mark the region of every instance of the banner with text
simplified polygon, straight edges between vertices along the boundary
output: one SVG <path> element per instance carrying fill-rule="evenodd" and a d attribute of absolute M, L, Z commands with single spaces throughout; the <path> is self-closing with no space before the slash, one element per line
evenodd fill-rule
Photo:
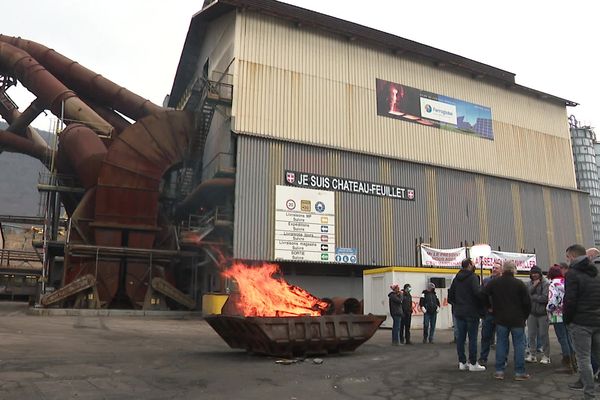
<path fill-rule="evenodd" d="M 466 248 L 464 247 L 449 249 L 440 249 L 432 248 L 427 246 L 421 245 L 421 257 L 423 266 L 440 267 L 460 267 L 462 262 L 466 257 Z"/>
<path fill-rule="evenodd" d="M 377 196 L 413 201 L 415 200 L 415 190 L 411 188 L 370 182 L 338 177 L 320 175 L 309 173 L 286 170 L 285 173 L 286 184 L 292 186 L 305 187 L 313 189 L 338 191 L 345 192 Z"/>
<path fill-rule="evenodd" d="M 518 272 L 528 272 L 532 266 L 536 265 L 536 254 L 517 253 L 497 251 L 492 251 L 489 256 L 482 258 L 482 260 L 474 260 L 478 269 L 482 261 L 484 269 L 492 269 L 495 260 L 501 260 L 502 262 L 511 261 L 515 262 Z"/>

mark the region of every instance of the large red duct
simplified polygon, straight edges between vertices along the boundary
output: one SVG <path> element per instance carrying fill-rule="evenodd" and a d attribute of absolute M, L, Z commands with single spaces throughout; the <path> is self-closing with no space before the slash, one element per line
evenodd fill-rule
<path fill-rule="evenodd" d="M 53 50 L 35 42 L 8 36 L 0 35 L 0 42 L 8 43 L 25 51 L 40 61 L 51 73 L 78 93 L 84 97 L 92 99 L 102 105 L 108 106 L 135 120 L 164 110 L 163 108 L 149 101 L 122 87 Z"/>
<path fill-rule="evenodd" d="M 60 135 L 60 142 L 59 153 L 64 153 L 68 159 L 73 171 L 75 171 L 81 183 L 86 190 L 96 186 L 102 161 L 107 153 L 107 149 L 99 137 L 89 128 L 80 124 L 70 124 Z"/>
<path fill-rule="evenodd" d="M 71 242 L 95 246 L 99 249 L 129 248 L 134 251 L 155 249 L 158 233 L 165 230 L 158 218 L 160 184 L 164 173 L 181 162 L 187 153 L 195 123 L 193 114 L 180 111 L 168 111 L 140 97 L 50 49 L 31 41 L 0 35 L 0 72 L 15 77 L 37 97 L 36 106 L 49 109 L 69 125 L 59 136 L 60 141 L 56 164 L 61 172 L 76 174 L 86 190 L 78 205 L 69 207 L 73 229 Z M 90 256 L 66 254 L 65 285 L 88 273 L 96 278 L 99 303 L 103 306 L 110 304 L 117 295 L 125 294 L 133 306 L 140 306 L 149 290 L 148 275 L 166 277 L 168 273 L 163 266 L 144 262 L 139 259 L 121 255 L 114 260 L 90 260 Z M 199 204 L 212 204 L 233 189 L 233 180 L 215 180 L 202 184 L 184 203 L 182 209 L 192 209 Z M 43 159 L 47 150 L 33 142 L 8 132 L 0 131 L 0 145 Z M 23 116 L 12 110 L 10 116 L 18 125 L 24 125 L 37 110 L 33 108 Z M 137 121 L 131 125 L 117 113 L 119 112 Z M 112 136 L 107 149 L 102 140 Z"/>
<path fill-rule="evenodd" d="M 110 135 L 112 127 L 79 99 L 73 91 L 68 88 L 43 67 L 40 63 L 26 52 L 9 44 L 0 42 L 0 72 L 7 74 L 14 74 L 19 81 L 36 96 L 42 107 L 47 108 L 55 115 L 60 118 L 65 117 L 71 121 L 85 121 L 85 124 L 91 127 L 98 132 Z"/>
<path fill-rule="evenodd" d="M 44 146 L 17 135 L 11 132 L 0 130 L 0 147 L 4 147 L 12 151 L 22 153 L 38 159 L 44 163 L 51 155 L 51 150 L 46 146 Z"/>

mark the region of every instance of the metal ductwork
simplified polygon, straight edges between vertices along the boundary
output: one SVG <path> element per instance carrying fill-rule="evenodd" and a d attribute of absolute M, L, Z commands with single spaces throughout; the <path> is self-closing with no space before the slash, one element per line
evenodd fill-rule
<path fill-rule="evenodd" d="M 135 120 L 164 110 L 163 108 L 118 85 L 98 74 L 86 68 L 53 50 L 35 42 L 8 36 L 0 35 L 0 42 L 8 43 L 25 51 L 40 61 L 55 76 L 78 93 L 87 98 L 92 98 L 100 104 L 107 106 Z"/>
<path fill-rule="evenodd" d="M 49 109 L 53 114 L 60 118 L 65 118 L 65 122 L 74 121 L 83 121 L 99 133 L 110 135 L 113 128 L 77 97 L 75 93 L 58 80 L 37 61 L 26 52 L 7 43 L 0 43 L 0 72 L 13 75 L 30 91 L 37 96 L 38 104 L 42 107 Z"/>
<path fill-rule="evenodd" d="M 4 75 L 10 84 L 15 78 L 38 98 L 21 114 L 5 93 L 6 85 L 0 86 L 0 114 L 10 125 L 7 131 L 0 131 L 0 147 L 26 154 L 41 160 L 63 175 L 75 175 L 77 183 L 84 188 L 62 199 L 71 219 L 72 226 L 70 241 L 65 248 L 65 266 L 63 288 L 42 304 L 56 304 L 64 301 L 75 306 L 103 307 L 120 306 L 145 307 L 166 296 L 189 308 L 195 303 L 173 286 L 173 267 L 184 257 L 167 233 L 174 231 L 174 215 L 181 217 L 195 211 L 200 207 L 216 206 L 233 192 L 234 181 L 230 179 L 215 179 L 202 183 L 177 207 L 177 198 L 169 197 L 164 205 L 161 192 L 165 172 L 177 169 L 190 154 L 190 145 L 198 130 L 210 128 L 197 123 L 193 113 L 162 108 L 101 76 L 51 49 L 37 43 L 18 38 L 0 35 L 0 84 Z M 29 124 L 46 108 L 68 125 L 59 135 L 59 146 L 55 155 Z M 132 125 L 123 115 L 135 120 Z"/>

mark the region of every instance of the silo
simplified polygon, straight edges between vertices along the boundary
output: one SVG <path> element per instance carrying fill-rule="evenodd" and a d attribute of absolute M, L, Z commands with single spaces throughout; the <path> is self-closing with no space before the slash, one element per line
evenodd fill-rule
<path fill-rule="evenodd" d="M 574 117 L 569 118 L 570 126 L 570 130 L 577 183 L 578 189 L 590 193 L 590 202 L 594 241 L 595 245 L 600 245 L 600 175 L 597 162 L 596 139 L 593 129 L 589 126 L 581 126 Z"/>

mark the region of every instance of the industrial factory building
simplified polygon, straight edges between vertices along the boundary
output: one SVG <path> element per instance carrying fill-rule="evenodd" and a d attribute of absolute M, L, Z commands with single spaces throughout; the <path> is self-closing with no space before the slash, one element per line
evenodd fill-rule
<path fill-rule="evenodd" d="M 419 248 L 456 249 L 484 243 L 496 251 L 532 255 L 542 268 L 564 259 L 564 249 L 572 243 L 593 244 L 589 194 L 577 188 L 566 108 L 576 103 L 517 84 L 513 73 L 364 26 L 272 0 L 211 0 L 192 18 L 172 89 L 161 108 L 38 43 L 0 35 L 0 114 L 10 125 L 0 132 L 0 146 L 37 158 L 49 169 L 38 187 L 45 199 L 44 238 L 38 245 L 43 256 L 41 305 L 100 308 L 198 308 L 203 294 L 236 290 L 235 285 L 220 272 L 233 259 L 248 263 L 277 262 L 288 281 L 320 297 L 381 295 L 388 287 L 366 288 L 362 276 L 391 273 L 397 283 L 411 282 L 416 291 L 433 277 L 442 288 L 456 269 L 425 266 Z M 60 130 L 58 149 L 50 146 L 28 125 L 45 108 L 66 124 Z M 4 91 L 19 81 L 38 97 L 21 115 Z M 60 219 L 61 202 L 69 218 Z"/>
<path fill-rule="evenodd" d="M 288 279 L 321 296 L 341 295 L 362 297 L 362 269 L 387 267 L 415 267 L 418 263 L 417 243 L 426 242 L 440 250 L 483 242 L 501 251 L 535 254 L 541 267 L 563 260 L 565 247 L 573 243 L 593 244 L 589 197 L 576 184 L 566 107 L 577 103 L 517 84 L 513 73 L 361 25 L 275 1 L 241 0 L 206 1 L 203 9 L 193 16 L 168 103 L 170 107 L 201 112 L 211 100 L 201 96 L 206 85 L 232 84 L 232 105 L 216 106 L 203 154 L 203 179 L 211 179 L 222 170 L 235 171 L 233 254 L 234 259 L 279 261 Z"/>

